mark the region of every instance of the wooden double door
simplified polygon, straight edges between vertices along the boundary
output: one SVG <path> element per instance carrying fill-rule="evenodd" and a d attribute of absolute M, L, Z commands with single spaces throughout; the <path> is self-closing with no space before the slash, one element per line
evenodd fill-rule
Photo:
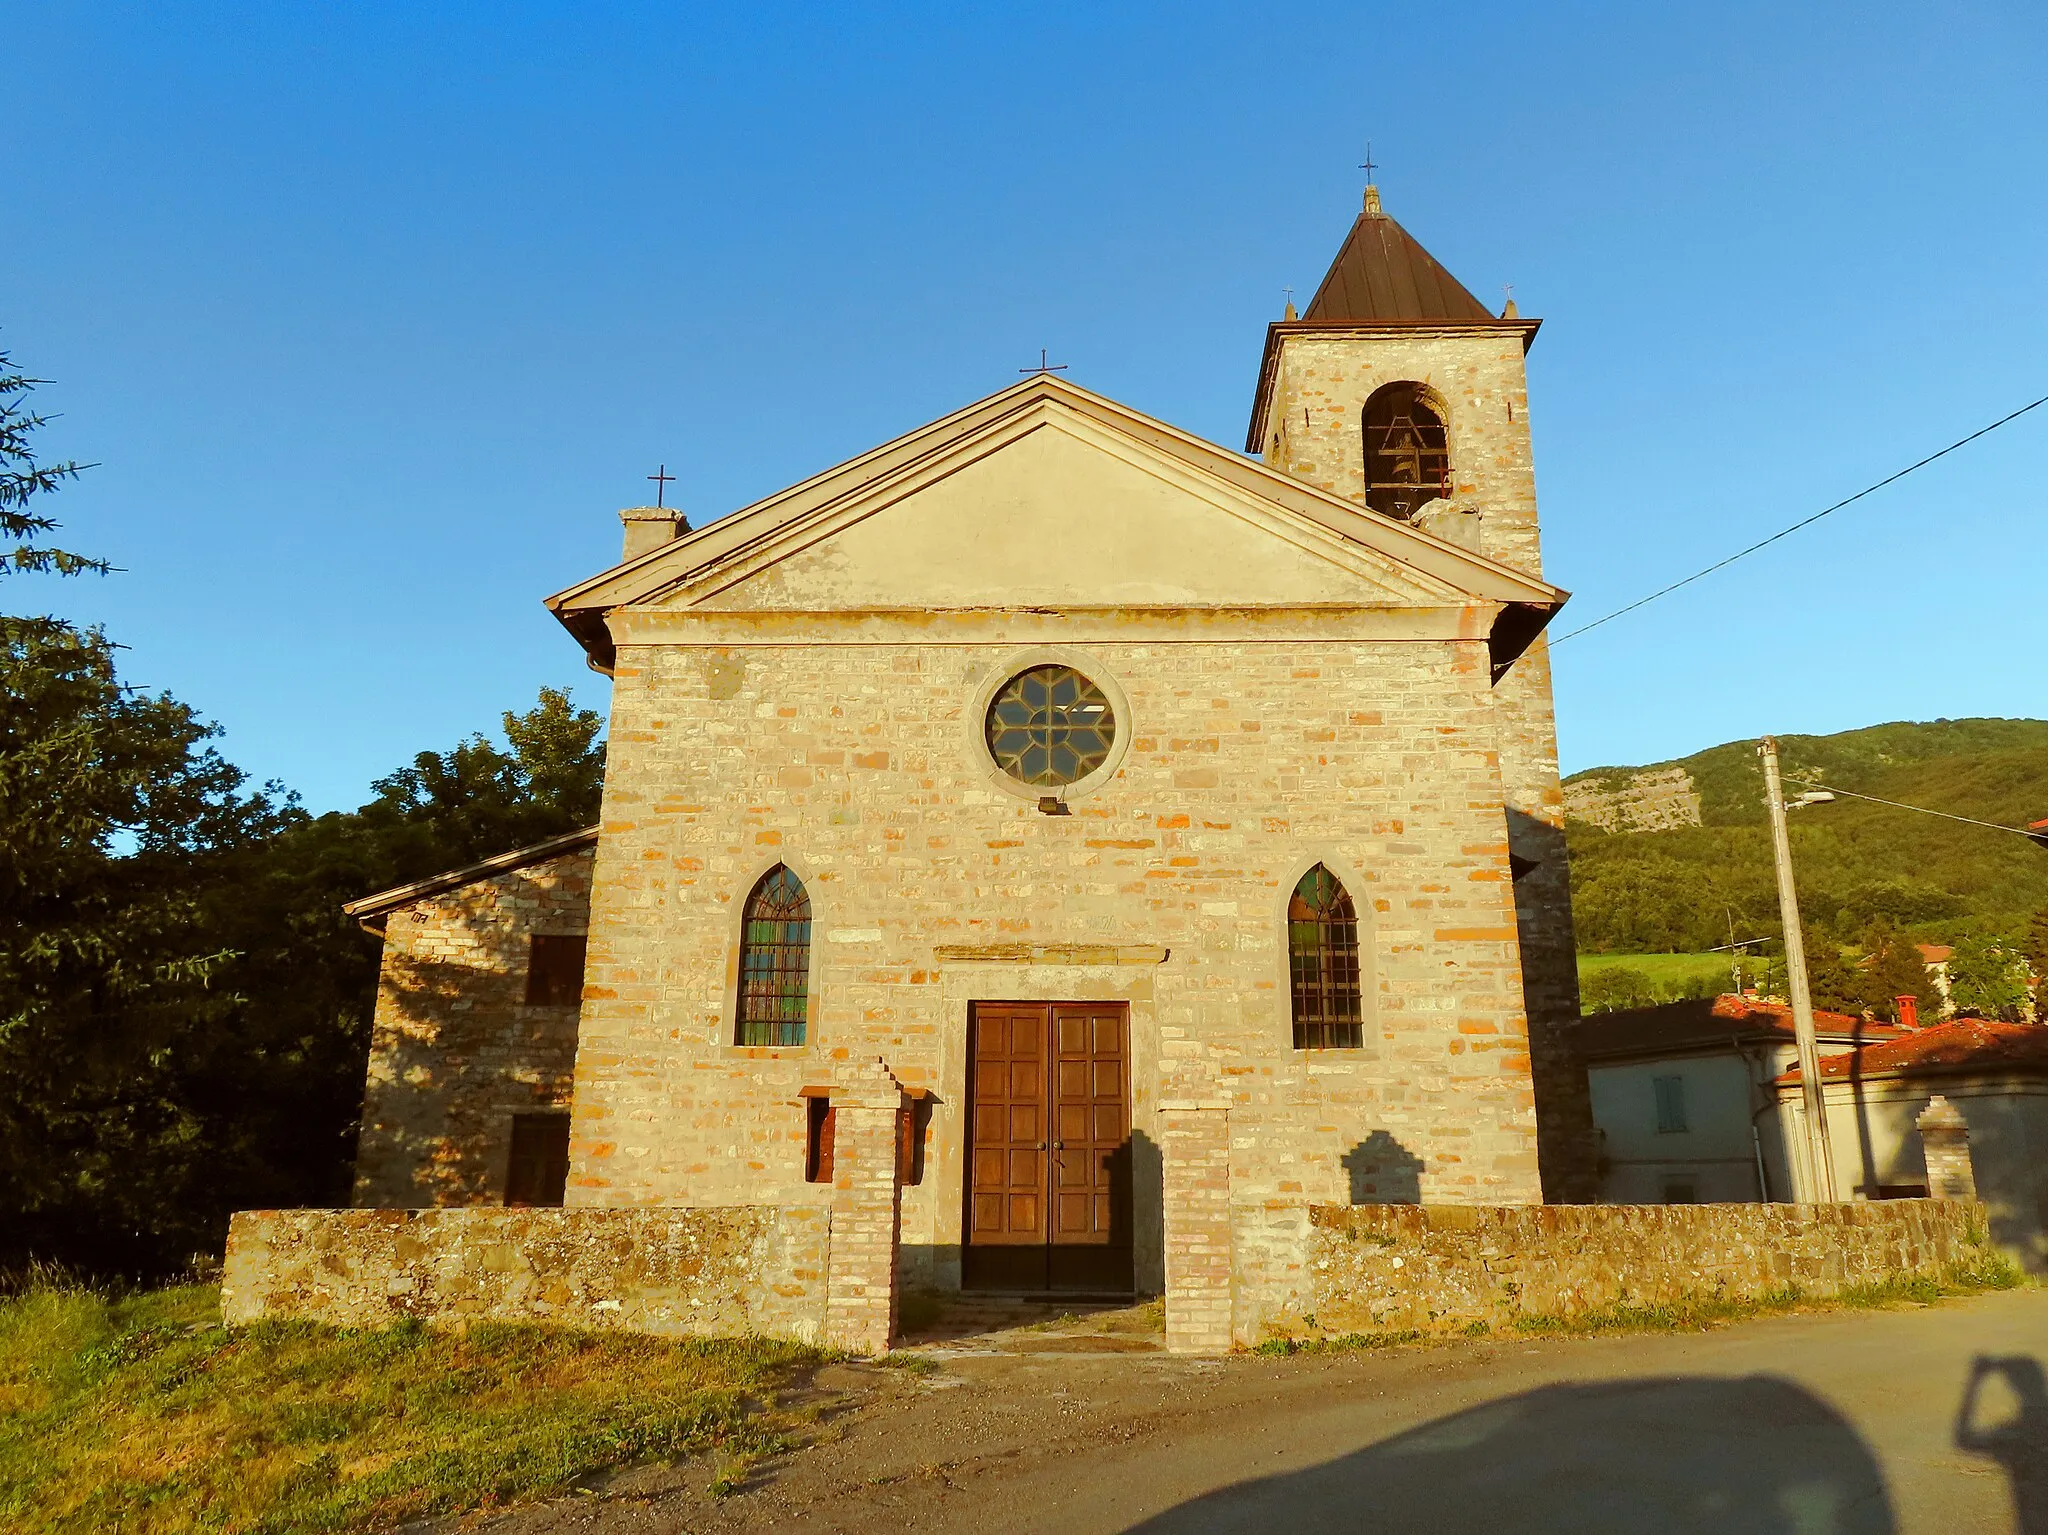
<path fill-rule="evenodd" d="M 969 1146 L 962 1281 L 969 1289 L 1128 1293 L 1133 1287 L 1128 1011 L 1122 1003 L 975 1003 L 970 1016 Z"/>

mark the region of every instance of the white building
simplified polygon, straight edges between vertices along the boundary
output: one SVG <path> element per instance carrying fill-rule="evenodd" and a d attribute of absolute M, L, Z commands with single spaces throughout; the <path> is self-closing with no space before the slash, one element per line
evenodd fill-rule
<path fill-rule="evenodd" d="M 1601 1203 L 1718 1203 L 1792 1200 L 1796 1195 L 1779 1121 L 1777 1080 L 1798 1061 L 1791 1014 L 1783 1005 L 1728 995 L 1587 1016 L 1580 1025 L 1579 1043 L 1586 1065 L 1598 1146 Z M 1899 1029 L 1835 1013 L 1815 1012 L 1820 1051 L 1825 1058 L 1899 1035 Z"/>

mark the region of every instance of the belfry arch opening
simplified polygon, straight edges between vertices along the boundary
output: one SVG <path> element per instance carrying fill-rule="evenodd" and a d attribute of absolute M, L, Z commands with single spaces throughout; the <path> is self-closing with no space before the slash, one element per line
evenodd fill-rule
<path fill-rule="evenodd" d="M 1363 415 L 1363 442 L 1367 505 L 1378 511 L 1405 521 L 1429 501 L 1450 496 L 1451 485 L 1445 409 L 1438 397 L 1423 384 L 1405 380 L 1384 385 L 1368 398 Z"/>

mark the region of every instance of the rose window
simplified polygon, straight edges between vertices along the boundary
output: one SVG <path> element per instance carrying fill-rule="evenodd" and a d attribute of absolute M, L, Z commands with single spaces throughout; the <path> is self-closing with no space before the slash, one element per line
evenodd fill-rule
<path fill-rule="evenodd" d="M 1025 671 L 1005 684 L 992 700 L 986 720 L 986 742 L 995 762 L 1011 777 L 1032 786 L 1064 787 L 1086 778 L 1104 765 L 1114 743 L 1116 723 L 1113 711 L 1103 692 L 1085 676 L 1064 665 L 1043 665 Z"/>

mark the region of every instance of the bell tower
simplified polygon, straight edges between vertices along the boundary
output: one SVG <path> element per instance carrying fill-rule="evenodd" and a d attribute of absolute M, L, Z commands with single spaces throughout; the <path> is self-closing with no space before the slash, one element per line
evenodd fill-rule
<path fill-rule="evenodd" d="M 1542 322 L 1520 317 L 1511 301 L 1495 316 L 1383 209 L 1376 186 L 1366 185 L 1362 210 L 1304 314 L 1287 313 L 1268 329 L 1245 449 L 1268 466 L 1535 576 L 1542 574 L 1524 359 Z M 1572 1042 L 1579 1004 L 1548 646 L 1540 637 L 1493 686 L 1492 699 L 1515 892 L 1545 1200 L 1588 1203 L 1598 1196 L 1596 1157 L 1586 1079 Z"/>

